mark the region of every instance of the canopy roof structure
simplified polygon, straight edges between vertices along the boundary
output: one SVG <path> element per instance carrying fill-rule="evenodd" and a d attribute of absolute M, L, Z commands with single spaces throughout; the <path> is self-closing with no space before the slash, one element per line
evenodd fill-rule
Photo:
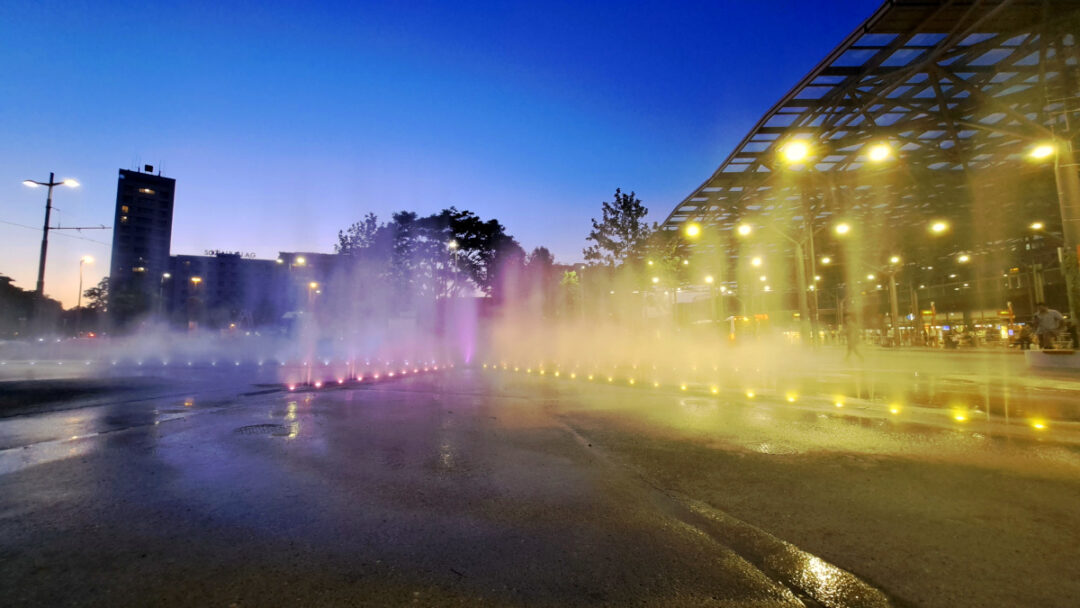
<path fill-rule="evenodd" d="M 1050 232 L 1061 231 L 1052 162 L 1032 162 L 1030 153 L 1042 144 L 1075 138 L 1080 117 L 1080 0 L 888 0 L 760 119 L 717 170 L 671 212 L 662 227 L 674 231 L 693 221 L 726 238 L 741 221 L 777 226 L 791 234 L 811 233 L 842 218 L 857 223 L 873 236 L 871 246 L 911 254 L 941 255 L 948 252 L 916 251 L 930 221 L 945 220 L 953 227 L 952 250 L 1001 250 L 1017 243 L 1029 221 L 1042 221 Z"/>

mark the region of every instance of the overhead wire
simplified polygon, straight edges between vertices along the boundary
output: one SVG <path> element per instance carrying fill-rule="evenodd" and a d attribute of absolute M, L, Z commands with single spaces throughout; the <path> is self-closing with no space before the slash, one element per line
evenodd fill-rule
<path fill-rule="evenodd" d="M 111 244 L 87 237 L 80 236 L 69 234 L 62 232 L 55 232 L 57 229 L 50 229 L 57 235 L 69 238 L 87 241 L 109 246 Z M 35 227 L 4 220 L 0 220 L 1 223 L 37 231 L 41 231 L 41 227 Z"/>

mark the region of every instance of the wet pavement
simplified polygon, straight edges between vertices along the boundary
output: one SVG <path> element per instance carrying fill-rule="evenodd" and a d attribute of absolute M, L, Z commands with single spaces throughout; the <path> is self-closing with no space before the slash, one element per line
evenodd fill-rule
<path fill-rule="evenodd" d="M 869 407 L 837 410 L 827 403 L 695 395 L 468 368 L 356 387 L 292 392 L 253 387 L 250 377 L 178 378 L 108 398 L 97 394 L 40 411 L 18 411 L 0 419 L 0 596 L 6 606 L 62 605 L 789 606 L 901 606 L 1074 605 L 1080 586 L 1070 574 L 1080 558 L 1080 454 L 1075 431 L 1064 422 L 1049 435 L 1009 429 L 988 420 L 956 428 L 908 411 L 902 421 Z"/>

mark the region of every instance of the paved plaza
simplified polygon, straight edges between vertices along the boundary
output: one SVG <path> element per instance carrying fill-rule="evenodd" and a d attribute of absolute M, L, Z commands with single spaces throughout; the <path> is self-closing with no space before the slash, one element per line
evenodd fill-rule
<path fill-rule="evenodd" d="M 66 399 L 0 418 L 0 594 L 8 605 L 206 605 L 651 606 L 1070 606 L 1080 590 L 1070 573 L 1079 558 L 1080 434 L 1071 422 L 1056 422 L 1046 435 L 995 418 L 951 426 L 932 408 L 902 422 L 870 407 L 833 408 L 825 402 L 701 395 L 472 367 L 350 388 L 293 391 L 255 386 L 240 376 L 199 384 L 188 378 L 152 381 Z"/>

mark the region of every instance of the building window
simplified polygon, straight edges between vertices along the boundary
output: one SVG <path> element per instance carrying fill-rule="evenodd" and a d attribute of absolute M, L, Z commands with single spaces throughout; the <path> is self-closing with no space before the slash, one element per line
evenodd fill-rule
<path fill-rule="evenodd" d="M 129 206 L 127 205 L 122 205 L 121 208 L 121 212 L 125 214 L 129 213 Z"/>
<path fill-rule="evenodd" d="M 139 191 L 140 193 L 145 194 L 151 195 L 155 194 L 154 190 L 147 188 L 140 188 Z"/>
<path fill-rule="evenodd" d="M 128 221 L 128 216 L 124 215 L 126 216 L 121 216 L 120 220 L 121 222 L 126 224 Z"/>

